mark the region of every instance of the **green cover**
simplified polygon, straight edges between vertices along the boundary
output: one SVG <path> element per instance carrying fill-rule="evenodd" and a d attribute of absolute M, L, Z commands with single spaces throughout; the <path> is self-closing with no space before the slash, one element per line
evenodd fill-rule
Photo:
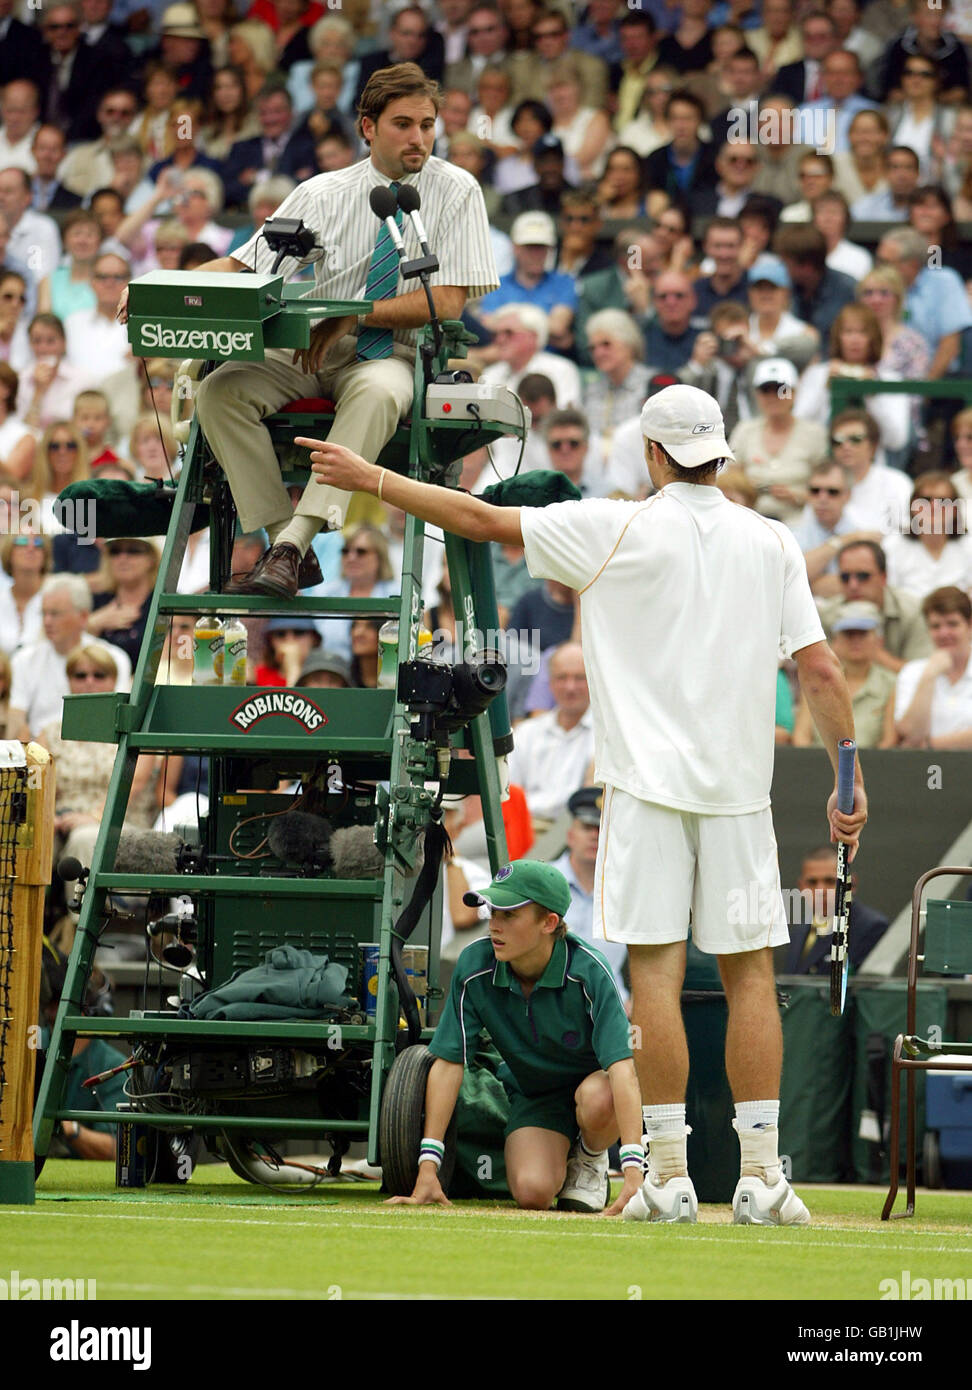
<path fill-rule="evenodd" d="M 835 1018 L 830 1014 L 829 977 L 808 977 L 797 984 L 785 985 L 790 1001 L 782 1016 L 784 1047 L 779 1130 L 781 1153 L 790 1156 L 790 1174 L 794 1182 L 832 1183 L 853 1180 L 850 1150 L 850 1105 L 854 1049 L 853 1010 L 854 993 L 842 1017 Z"/>
<path fill-rule="evenodd" d="M 484 500 L 499 506 L 519 506 L 540 507 L 563 501 L 583 500 L 580 491 L 560 470 L 535 470 L 509 478 L 493 484 L 484 489 L 481 495 Z"/>
<path fill-rule="evenodd" d="M 457 1139 L 457 1159 L 449 1194 L 452 1198 L 509 1197 L 504 1158 L 505 1129 L 510 1113 L 510 1103 L 505 1089 L 495 1073 L 501 1062 L 499 1055 L 491 1045 L 483 1045 L 465 1070 L 456 1111 Z"/>
<path fill-rule="evenodd" d="M 123 537 L 164 537 L 168 532 L 176 492 L 174 485 L 130 482 L 119 479 L 94 479 L 70 484 L 60 492 L 54 506 L 55 517 L 64 524 L 60 506 L 61 502 L 71 502 L 71 509 L 64 509 L 69 518 L 78 502 L 93 504 L 94 530 L 98 538 L 109 539 Z M 209 526 L 209 505 L 197 504 L 193 518 L 193 533 Z"/>

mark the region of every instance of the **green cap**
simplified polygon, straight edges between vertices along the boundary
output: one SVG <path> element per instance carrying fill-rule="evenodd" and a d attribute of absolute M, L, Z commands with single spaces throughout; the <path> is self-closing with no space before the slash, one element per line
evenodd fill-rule
<path fill-rule="evenodd" d="M 564 875 L 549 863 L 524 859 L 506 865 L 499 869 L 490 885 L 481 892 L 471 891 L 464 894 L 463 901 L 468 906 L 479 906 L 485 903 L 491 907 L 508 910 L 533 902 L 564 917 L 571 904 L 570 890 Z"/>

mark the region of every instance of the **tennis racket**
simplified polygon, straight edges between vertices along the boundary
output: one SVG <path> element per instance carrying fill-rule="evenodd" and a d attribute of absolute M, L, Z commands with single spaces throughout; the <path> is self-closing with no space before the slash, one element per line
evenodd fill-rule
<path fill-rule="evenodd" d="M 849 935 L 849 913 L 852 897 L 851 881 L 847 844 L 840 840 L 837 847 L 837 876 L 830 960 L 830 1003 L 832 1016 L 839 1017 L 844 1009 L 849 969 L 848 943 Z M 844 814 L 851 814 L 854 806 L 854 782 L 857 745 L 854 740 L 846 739 L 838 744 L 837 793 L 837 809 Z"/>

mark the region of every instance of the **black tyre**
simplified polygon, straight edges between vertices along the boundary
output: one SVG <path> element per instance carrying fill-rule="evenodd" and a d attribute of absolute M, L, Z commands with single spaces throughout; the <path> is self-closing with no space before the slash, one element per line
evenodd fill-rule
<path fill-rule="evenodd" d="M 927 1188 L 938 1189 L 944 1186 L 941 1164 L 939 1143 L 937 1132 L 927 1131 L 924 1136 L 922 1153 L 923 1159 L 923 1171 L 924 1183 Z"/>
<path fill-rule="evenodd" d="M 154 1154 L 150 1154 L 147 1163 L 147 1178 L 150 1183 L 184 1184 L 188 1182 L 195 1167 L 202 1144 L 201 1135 L 195 1131 L 173 1131 L 159 1129 L 154 1132 Z"/>
<path fill-rule="evenodd" d="M 425 1093 L 428 1074 L 435 1059 L 425 1045 L 412 1045 L 397 1056 L 388 1074 L 383 1092 L 379 1120 L 379 1159 L 383 1175 L 383 1189 L 391 1195 L 411 1195 L 417 1181 L 419 1144 L 424 1136 Z M 454 1114 L 445 1138 L 445 1157 L 438 1173 L 442 1188 L 447 1194 L 455 1166 L 456 1151 L 456 1118 Z"/>

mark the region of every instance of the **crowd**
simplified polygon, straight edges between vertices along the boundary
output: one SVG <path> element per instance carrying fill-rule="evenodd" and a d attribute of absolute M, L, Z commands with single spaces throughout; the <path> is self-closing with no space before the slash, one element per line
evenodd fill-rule
<path fill-rule="evenodd" d="M 722 407 L 734 460 L 718 480 L 733 500 L 793 528 L 829 635 L 849 680 L 861 747 L 972 748 L 972 546 L 964 515 L 972 493 L 972 411 L 962 399 L 852 393 L 832 416 L 830 382 L 961 381 L 972 369 L 972 246 L 957 229 L 972 220 L 972 8 L 908 0 L 618 2 L 344 0 L 338 10 L 314 0 L 55 1 L 42 8 L 0 0 L 0 503 L 8 512 L 0 558 L 0 706 L 7 735 L 59 739 L 60 698 L 70 690 L 127 684 L 143 633 L 159 552 L 145 539 L 95 543 L 65 529 L 53 502 L 66 483 L 88 478 L 162 479 L 179 469 L 169 416 L 175 363 L 134 360 L 115 306 L 127 281 L 154 268 L 187 271 L 242 245 L 300 181 L 362 157 L 355 103 L 372 72 L 411 60 L 442 85 L 435 154 L 474 173 L 484 188 L 500 285 L 465 312 L 480 341 L 470 361 L 483 380 L 514 388 L 530 413 L 525 448 L 506 440 L 465 460 L 462 484 L 474 492 L 520 469 L 560 469 L 584 496 L 646 497 L 650 489 L 638 419 L 645 398 L 675 380 L 705 388 Z M 518 734 L 510 768 L 536 835 L 564 816 L 574 794 L 591 783 L 592 728 L 574 592 L 529 576 L 521 550 L 493 547 L 501 621 L 516 636 L 509 694 Z M 250 676 L 261 684 L 376 685 L 379 622 L 251 622 Z M 405 517 L 390 510 L 314 542 L 326 595 L 382 596 L 396 591 Z M 445 651 L 454 634 L 441 544 L 426 546 L 426 619 Z M 781 664 L 776 740 L 806 746 L 816 737 L 789 664 Z M 208 588 L 208 540 L 193 537 L 179 586 L 186 593 Z M 189 680 L 184 633 L 173 632 L 159 679 Z M 147 765 L 138 796 L 172 799 L 179 781 Z M 244 572 L 263 549 L 259 535 L 239 539 L 233 568 Z M 586 846 L 590 806 L 571 834 Z"/>

